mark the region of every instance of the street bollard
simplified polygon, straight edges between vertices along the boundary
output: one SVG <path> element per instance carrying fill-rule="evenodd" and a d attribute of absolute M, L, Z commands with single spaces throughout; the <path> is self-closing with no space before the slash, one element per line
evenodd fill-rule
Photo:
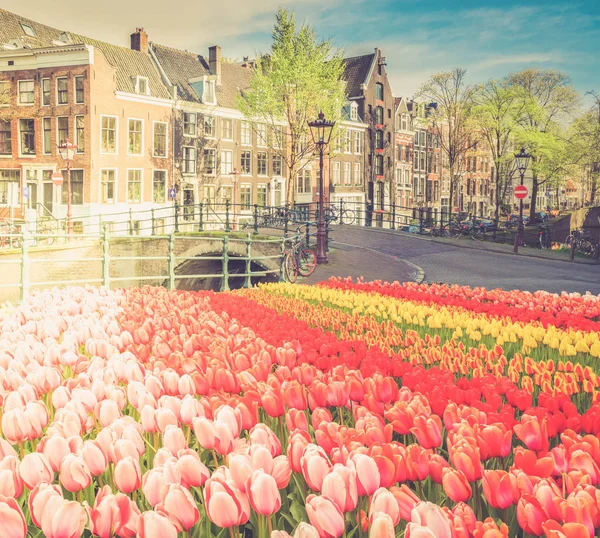
<path fill-rule="evenodd" d="M 155 208 L 151 209 L 151 235 L 155 235 Z"/>
<path fill-rule="evenodd" d="M 229 273 L 228 269 L 229 257 L 229 238 L 226 234 L 223 238 L 222 263 L 222 267 L 223 273 L 221 286 L 220 291 L 230 291 L 229 284 Z"/>
<path fill-rule="evenodd" d="M 253 234 L 256 235 L 258 234 L 258 204 L 254 204 L 253 224 Z"/>
<path fill-rule="evenodd" d="M 225 232 L 227 232 L 227 233 L 231 231 L 230 225 L 229 214 L 229 201 L 227 198 L 225 205 Z"/>
<path fill-rule="evenodd" d="M 174 206 L 174 231 L 175 233 L 179 233 L 179 205 L 176 199 Z"/>
<path fill-rule="evenodd" d="M 394 201 L 392 204 L 392 218 L 391 229 L 394 230 L 396 229 L 395 223 L 396 219 L 396 205 Z"/>
<path fill-rule="evenodd" d="M 102 228 L 102 280 L 101 284 L 105 287 L 110 288 L 110 258 L 109 243 L 108 228 L 105 223 Z"/>
<path fill-rule="evenodd" d="M 203 205 L 201 202 L 199 205 L 199 216 L 198 231 L 201 232 L 203 231 Z"/>
<path fill-rule="evenodd" d="M 251 245 L 252 243 L 251 234 L 248 232 L 246 240 L 246 276 L 244 282 L 244 288 L 252 288 L 251 275 L 252 270 L 251 263 Z"/>

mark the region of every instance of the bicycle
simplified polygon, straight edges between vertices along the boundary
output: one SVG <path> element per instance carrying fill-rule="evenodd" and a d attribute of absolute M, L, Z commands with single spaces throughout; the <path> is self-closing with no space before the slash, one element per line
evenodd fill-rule
<path fill-rule="evenodd" d="M 587 230 L 573 230 L 572 234 L 567 237 L 565 241 L 565 245 L 570 248 L 572 243 L 575 249 L 575 250 L 587 257 L 593 258 L 596 254 L 598 246 L 591 238 Z"/>
<path fill-rule="evenodd" d="M 0 248 L 14 248 L 18 249 L 21 248 L 21 236 L 18 234 L 21 234 L 21 226 L 15 224 L 11 222 L 4 220 L 0 225 Z"/>
<path fill-rule="evenodd" d="M 283 279 L 291 283 L 296 283 L 298 275 L 306 277 L 311 275 L 314 271 L 316 267 L 316 253 L 311 249 L 306 247 L 303 239 L 299 239 L 289 248 L 284 251 L 281 270 Z M 299 229 L 297 234 L 300 235 Z"/>
<path fill-rule="evenodd" d="M 539 240 L 541 249 L 546 250 L 551 249 L 552 245 L 552 237 L 551 228 L 549 224 L 543 224 L 539 226 Z"/>
<path fill-rule="evenodd" d="M 352 209 L 348 209 L 342 204 L 341 208 L 334 204 L 333 204 L 325 209 L 325 217 L 330 219 L 332 221 L 339 221 L 343 225 L 353 225 L 356 219 L 355 213 Z"/>

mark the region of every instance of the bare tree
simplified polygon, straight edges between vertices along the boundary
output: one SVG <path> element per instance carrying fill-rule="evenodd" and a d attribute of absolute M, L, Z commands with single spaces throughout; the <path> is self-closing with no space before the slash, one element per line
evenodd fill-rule
<path fill-rule="evenodd" d="M 476 146 L 478 134 L 474 127 L 473 109 L 474 105 L 475 88 L 465 82 L 466 70 L 458 68 L 451 71 L 434 74 L 421 88 L 416 96 L 436 105 L 432 107 L 430 116 L 434 130 L 438 137 L 441 150 L 446 153 L 450 177 L 450 209 L 452 210 L 456 188 L 465 170 L 466 153 Z"/>

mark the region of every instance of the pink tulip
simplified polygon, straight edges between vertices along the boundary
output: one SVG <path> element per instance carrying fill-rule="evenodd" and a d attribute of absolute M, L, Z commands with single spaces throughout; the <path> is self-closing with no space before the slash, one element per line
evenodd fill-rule
<path fill-rule="evenodd" d="M 116 402 L 112 400 L 104 400 L 97 403 L 94 410 L 94 414 L 99 422 L 103 427 L 107 427 L 114 421 L 118 419 L 121 415 L 119 408 Z"/>
<path fill-rule="evenodd" d="M 82 457 L 91 472 L 92 476 L 98 476 L 105 472 L 108 465 L 108 457 L 99 443 L 95 440 L 86 440 L 83 444 L 80 451 Z"/>
<path fill-rule="evenodd" d="M 305 522 L 301 522 L 296 529 L 294 533 L 293 538 L 319 538 L 319 531 L 313 526 Z"/>
<path fill-rule="evenodd" d="M 59 478 L 60 482 L 67 491 L 72 492 L 80 491 L 87 488 L 91 483 L 92 477 L 89 469 L 81 456 L 77 456 L 73 454 L 68 454 L 63 460 L 60 467 Z"/>
<path fill-rule="evenodd" d="M 158 425 L 156 419 L 156 410 L 149 405 L 144 405 L 140 412 L 140 421 L 145 432 L 150 433 L 154 433 L 158 432 Z"/>
<path fill-rule="evenodd" d="M 68 501 L 58 496 L 53 496 L 47 501 L 43 511 L 41 521 L 41 528 L 46 538 L 79 538 L 82 534 L 88 518 L 85 510 L 83 506 L 77 502 L 73 501 Z"/>
<path fill-rule="evenodd" d="M 20 463 L 17 457 L 13 456 L 8 456 L 0 460 L 0 494 L 5 496 L 19 498 L 23 491 L 24 485 L 20 472 Z"/>
<path fill-rule="evenodd" d="M 433 531 L 427 527 L 414 523 L 409 523 L 406 529 L 405 534 L 405 538 L 437 538 Z"/>
<path fill-rule="evenodd" d="M 5 412 L 2 416 L 1 425 L 2 423 L 2 433 L 11 444 L 17 444 L 29 440 L 33 432 L 31 425 L 26 414 L 23 409 L 19 408 Z"/>
<path fill-rule="evenodd" d="M 439 506 L 429 502 L 421 502 L 416 505 L 411 514 L 411 522 L 421 526 L 426 527 L 431 531 L 436 538 L 453 538 L 452 526 L 448 517 Z"/>
<path fill-rule="evenodd" d="M 227 424 L 233 438 L 239 437 L 242 426 L 242 416 L 240 411 L 231 407 L 231 406 L 226 405 L 221 407 L 216 411 L 214 416 L 215 422 L 221 422 Z"/>
<path fill-rule="evenodd" d="M 137 448 L 135 444 L 131 441 L 127 439 L 118 439 L 114 445 L 114 459 L 113 463 L 117 463 L 118 461 L 127 457 L 131 457 L 135 459 L 139 459 L 139 453 Z"/>
<path fill-rule="evenodd" d="M 287 454 L 290 462 L 290 465 L 293 471 L 298 473 L 302 473 L 301 459 L 305 449 L 311 442 L 311 438 L 308 432 L 297 430 L 290 435 L 288 442 Z"/>
<path fill-rule="evenodd" d="M 375 460 L 366 454 L 355 453 L 350 456 L 350 460 L 355 466 L 357 478 L 358 494 L 361 496 L 371 496 L 380 486 L 380 474 Z"/>
<path fill-rule="evenodd" d="M 179 484 L 172 484 L 168 486 L 168 490 L 164 498 L 164 501 L 156 506 L 156 511 L 160 513 L 164 513 L 177 527 L 180 532 L 188 531 L 198 522 L 200 515 L 196 505 L 196 502 L 189 491 Z"/>
<path fill-rule="evenodd" d="M 187 449 L 187 445 L 184 433 L 183 433 L 182 429 L 176 426 L 168 425 L 165 430 L 163 434 L 163 447 L 170 451 L 175 457 L 181 449 L 183 450 Z"/>
<path fill-rule="evenodd" d="M 394 495 L 387 488 L 380 488 L 373 494 L 369 508 L 369 518 L 373 524 L 373 518 L 375 515 L 383 513 L 389 516 L 393 527 L 398 524 L 400 517 L 400 509 L 397 501 Z M 382 522 L 380 525 L 384 525 Z"/>
<path fill-rule="evenodd" d="M 204 464 L 200 460 L 197 453 L 193 452 L 190 454 L 184 454 L 177 460 L 177 468 L 181 476 L 181 482 L 183 486 L 189 489 L 191 487 L 202 487 L 206 481 L 210 476 L 210 472 Z"/>
<path fill-rule="evenodd" d="M 5 497 L 0 495 L 0 527 L 3 538 L 25 538 L 27 535 L 27 528 L 24 515 L 20 507 L 14 499 Z"/>
<path fill-rule="evenodd" d="M 204 491 L 205 501 L 205 506 L 209 519 L 219 527 L 228 528 L 241 525 L 248 521 L 250 514 L 250 508 L 247 496 L 236 488 L 228 484 L 226 481 L 215 475 L 216 473 L 206 482 Z"/>
<path fill-rule="evenodd" d="M 193 418 L 192 422 L 194 433 L 198 439 L 198 443 L 206 450 L 212 450 L 215 448 L 216 438 L 216 433 L 213 422 L 204 417 Z"/>
<path fill-rule="evenodd" d="M 330 473 L 326 475 L 323 481 L 321 491 L 323 495 L 331 499 L 338 507 L 343 512 L 349 512 L 355 509 L 358 503 L 358 494 L 356 472 L 354 468 L 347 467 L 341 464 L 335 464 Z"/>
<path fill-rule="evenodd" d="M 371 523 L 369 531 L 369 538 L 395 538 L 394 524 L 389 514 L 384 512 L 375 512 L 371 517 Z"/>
<path fill-rule="evenodd" d="M 325 477 L 332 470 L 332 465 L 324 450 L 320 447 L 309 443 L 306 447 L 300 461 L 302 474 L 309 487 L 314 491 L 320 492 L 322 487 L 323 481 Z"/>
<path fill-rule="evenodd" d="M 229 458 L 229 465 L 232 481 L 239 490 L 246 493 L 246 483 L 255 470 L 252 458 L 246 454 L 232 454 Z"/>
<path fill-rule="evenodd" d="M 46 457 L 41 453 L 35 452 L 25 455 L 20 465 L 20 475 L 27 488 L 31 490 L 40 482 L 53 483 L 54 474 L 50 465 Z"/>
<path fill-rule="evenodd" d="M 142 490 L 147 500 L 153 508 L 154 507 L 164 500 L 163 491 L 165 486 L 172 483 L 181 483 L 181 476 L 176 467 L 174 467 L 163 465 L 164 466 L 155 467 L 146 472 L 142 478 Z"/>
<path fill-rule="evenodd" d="M 128 494 L 138 489 L 141 483 L 141 470 L 139 462 L 136 458 L 129 456 L 117 462 L 114 472 L 114 482 L 116 487 L 121 491 Z"/>
<path fill-rule="evenodd" d="M 281 443 L 273 431 L 267 426 L 261 423 L 257 424 L 250 430 L 249 435 L 251 445 L 261 445 L 266 447 L 270 452 L 273 458 L 283 453 Z"/>
<path fill-rule="evenodd" d="M 281 455 L 273 459 L 273 464 L 272 469 L 270 473 L 276 481 L 278 489 L 284 489 L 288 486 L 291 476 L 292 470 L 287 456 Z"/>
<path fill-rule="evenodd" d="M 154 511 L 149 511 L 142 513 L 137 522 L 137 538 L 177 538 L 177 528 L 167 517 Z"/>
<path fill-rule="evenodd" d="M 98 492 L 93 508 L 89 510 L 90 522 L 90 528 L 93 534 L 101 538 L 111 538 L 116 535 L 123 538 L 133 538 L 136 533 L 137 521 L 140 515 L 140 512 L 136 504 L 124 494 L 120 493 L 113 495 L 110 486 L 105 486 Z"/>
<path fill-rule="evenodd" d="M 306 498 L 306 511 L 311 524 L 316 528 L 319 534 L 320 538 L 338 538 L 343 534 L 345 527 L 344 516 L 336 504 L 326 497 L 312 494 Z"/>
<path fill-rule="evenodd" d="M 62 490 L 58 485 L 54 485 L 43 483 L 36 485 L 29 495 L 28 502 L 29 511 L 31 515 L 33 523 L 38 527 L 41 527 L 42 516 L 46 505 L 50 498 L 56 496 L 63 498 Z"/>
<path fill-rule="evenodd" d="M 251 507 L 259 514 L 265 516 L 269 516 L 277 512 L 281 506 L 281 499 L 277 484 L 274 478 L 261 469 L 254 472 L 248 479 L 246 485 L 246 491 Z"/>

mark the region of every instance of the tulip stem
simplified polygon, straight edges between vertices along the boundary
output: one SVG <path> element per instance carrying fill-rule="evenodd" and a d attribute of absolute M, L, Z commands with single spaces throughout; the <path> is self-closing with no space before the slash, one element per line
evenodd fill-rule
<path fill-rule="evenodd" d="M 273 532 L 272 521 L 271 517 L 273 516 L 268 516 L 267 519 L 267 523 L 269 532 L 269 536 L 271 536 Z"/>
<path fill-rule="evenodd" d="M 233 527 L 229 527 L 229 530 L 230 538 L 235 538 L 234 531 L 233 532 Z"/>
<path fill-rule="evenodd" d="M 219 466 L 216 454 L 214 450 L 214 448 L 212 451 L 213 459 L 215 466 L 215 471 Z"/>

